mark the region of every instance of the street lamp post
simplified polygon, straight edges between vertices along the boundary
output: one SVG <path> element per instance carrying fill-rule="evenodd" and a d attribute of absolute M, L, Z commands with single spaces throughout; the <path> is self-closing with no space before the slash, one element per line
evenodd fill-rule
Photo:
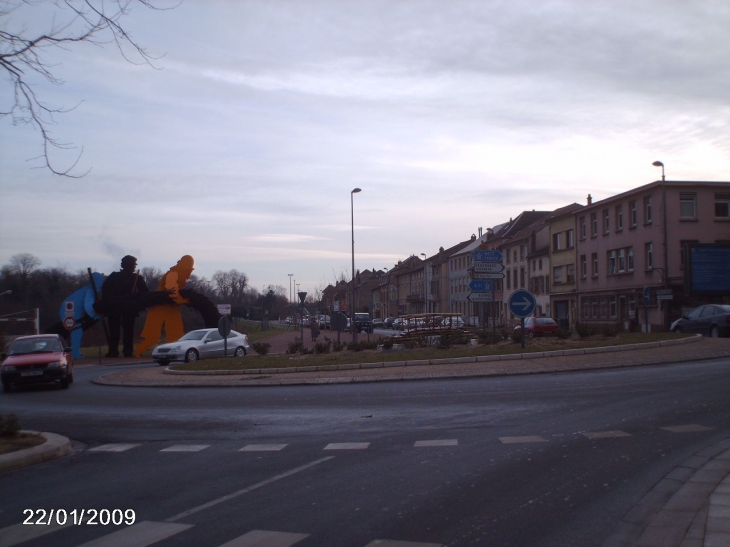
<path fill-rule="evenodd" d="M 293 274 L 290 273 L 286 275 L 288 275 L 290 279 L 290 295 L 289 302 L 291 305 L 292 301 L 292 278 Z"/>
<path fill-rule="evenodd" d="M 662 202 L 663 224 L 663 239 L 664 283 L 664 288 L 668 290 L 670 286 L 669 281 L 668 246 L 667 215 L 666 190 L 664 164 L 660 161 L 654 161 L 651 165 L 662 168 Z M 666 331 L 668 331 L 670 326 L 669 317 L 669 301 L 664 301 L 664 326 Z"/>
<path fill-rule="evenodd" d="M 352 281 L 351 312 L 351 324 L 352 338 L 353 342 L 357 342 L 357 330 L 355 324 L 355 273 L 354 250 L 354 193 L 362 192 L 360 188 L 354 188 L 351 192 L 351 222 L 352 244 Z"/>
<path fill-rule="evenodd" d="M 424 252 L 419 255 L 424 257 L 423 276 L 424 274 L 424 313 L 428 313 L 427 306 L 427 277 L 426 260 L 427 256 Z"/>

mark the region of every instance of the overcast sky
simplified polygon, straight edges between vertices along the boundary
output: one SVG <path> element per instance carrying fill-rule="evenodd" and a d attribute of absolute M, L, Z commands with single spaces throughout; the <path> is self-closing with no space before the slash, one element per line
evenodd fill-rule
<path fill-rule="evenodd" d="M 92 171 L 81 179 L 63 179 L 37 167 L 42 141 L 32 126 L 14 126 L 7 117 L 0 120 L 0 266 L 17 253 L 30 252 L 42 260 L 42 267 L 92 268 L 107 274 L 117 269 L 122 255 L 135 254 L 140 264 L 166 270 L 186 253 L 196 258 L 196 274 L 210 278 L 215 271 L 235 268 L 246 273 L 255 289 L 271 284 L 289 288 L 289 272 L 305 291 L 323 288 L 342 272 L 351 273 L 350 190 L 362 188 L 354 197 L 356 269 L 388 268 L 411 255 L 432 254 L 529 209 L 550 210 L 575 202 L 584 203 L 589 192 L 596 201 L 661 178 L 652 161 L 663 160 L 669 180 L 730 180 L 730 3 L 726 1 L 433 1 L 184 1 L 173 10 L 155 11 L 136 5 L 122 24 L 155 57 L 159 70 L 126 62 L 114 45 L 78 44 L 47 54 L 61 87 L 34 77 L 37 95 L 53 107 L 79 107 L 56 118 L 53 136 L 83 149 L 77 172 Z M 11 89 L 4 76 L 0 84 L 0 110 L 6 110 Z M 53 155 L 59 167 L 73 163 L 77 151 Z M 19 13 L 0 25 L 20 24 Z"/>

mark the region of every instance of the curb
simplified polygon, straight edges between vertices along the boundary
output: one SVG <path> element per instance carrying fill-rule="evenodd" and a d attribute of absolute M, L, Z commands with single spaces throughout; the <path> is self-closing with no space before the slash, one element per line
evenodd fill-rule
<path fill-rule="evenodd" d="M 53 433 L 29 431 L 20 431 L 23 433 L 32 433 L 39 434 L 47 440 L 44 443 L 30 448 L 1 455 L 0 456 L 0 473 L 6 471 L 39 463 L 62 457 L 68 454 L 72 451 L 70 440 L 66 437 Z"/>

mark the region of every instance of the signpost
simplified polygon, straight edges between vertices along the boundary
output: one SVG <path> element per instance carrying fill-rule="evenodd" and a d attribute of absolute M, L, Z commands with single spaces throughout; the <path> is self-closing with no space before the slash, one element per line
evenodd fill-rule
<path fill-rule="evenodd" d="M 491 292 L 493 289 L 493 282 L 490 280 L 474 279 L 469 282 L 469 287 L 472 292 L 476 292 L 480 293 L 485 292 Z"/>
<path fill-rule="evenodd" d="M 525 289 L 520 289 L 512 293 L 508 301 L 508 307 L 513 315 L 521 319 L 521 347 L 525 348 L 525 332 L 524 318 L 530 315 L 535 311 L 536 305 L 536 299 L 534 295 Z"/>
<path fill-rule="evenodd" d="M 485 332 L 487 325 L 486 308 L 483 303 L 495 301 L 494 294 L 495 288 L 492 279 L 504 279 L 503 253 L 495 249 L 488 249 L 486 245 L 482 245 L 479 249 L 475 249 L 472 254 L 473 264 L 471 275 L 472 279 L 469 287 L 472 292 L 466 298 L 474 303 L 482 302 L 482 313 L 481 317 L 483 321 Z M 493 324 L 496 329 L 496 317 L 493 317 Z"/>
<path fill-rule="evenodd" d="M 478 249 L 473 251 L 473 262 L 502 262 L 504 257 L 500 251 L 496 250 L 490 250 Z"/>
<path fill-rule="evenodd" d="M 645 310 L 645 332 L 649 333 L 648 309 L 651 303 L 651 292 L 649 286 L 644 286 L 642 291 L 643 299 Z"/>
<path fill-rule="evenodd" d="M 480 303 L 488 302 L 493 302 L 492 294 L 487 292 L 472 292 L 467 295 L 467 299 L 474 303 L 482 302 Z"/>
<path fill-rule="evenodd" d="M 498 273 L 503 272 L 505 268 L 503 264 L 498 262 L 473 262 L 473 271 L 476 273 Z"/>
<path fill-rule="evenodd" d="M 218 326 L 218 333 L 223 337 L 224 343 L 224 357 L 227 357 L 227 338 L 231 331 L 231 320 L 228 315 L 224 315 L 219 319 Z"/>

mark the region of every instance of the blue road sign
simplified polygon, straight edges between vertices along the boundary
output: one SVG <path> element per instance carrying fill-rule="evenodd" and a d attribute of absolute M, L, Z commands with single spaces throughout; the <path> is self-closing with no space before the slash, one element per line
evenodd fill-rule
<path fill-rule="evenodd" d="M 500 251 L 496 250 L 488 250 L 478 249 L 473 251 L 473 261 L 478 262 L 503 262 L 503 255 Z"/>
<path fill-rule="evenodd" d="M 473 292 L 491 292 L 493 289 L 493 282 L 488 279 L 472 279 L 469 284 L 469 289 Z"/>
<path fill-rule="evenodd" d="M 646 307 L 650 306 L 651 302 L 651 292 L 649 287 L 645 286 L 643 289 L 643 298 L 644 304 Z"/>
<path fill-rule="evenodd" d="M 525 289 L 521 289 L 514 292 L 509 298 L 508 305 L 511 313 L 517 317 L 526 317 L 532 314 L 536 307 L 536 299 L 534 295 Z"/>

